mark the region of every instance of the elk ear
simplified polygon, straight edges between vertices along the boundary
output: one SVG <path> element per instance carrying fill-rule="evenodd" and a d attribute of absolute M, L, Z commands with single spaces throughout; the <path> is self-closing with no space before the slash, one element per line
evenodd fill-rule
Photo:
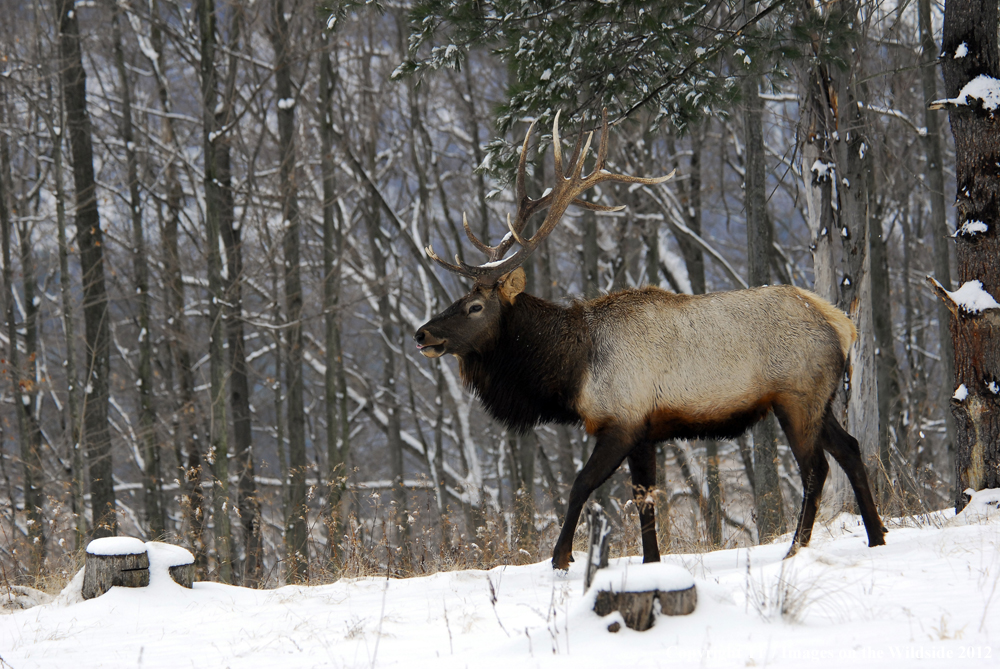
<path fill-rule="evenodd" d="M 513 304 L 516 296 L 524 290 L 526 283 L 526 276 L 523 268 L 519 267 L 511 272 L 501 277 L 498 285 L 501 298 L 506 303 Z"/>

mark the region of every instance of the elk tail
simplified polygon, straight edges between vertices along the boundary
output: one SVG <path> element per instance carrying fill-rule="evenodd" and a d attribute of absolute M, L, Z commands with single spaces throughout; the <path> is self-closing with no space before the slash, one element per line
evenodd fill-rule
<path fill-rule="evenodd" d="M 818 295 L 807 290 L 800 289 L 802 294 L 824 317 L 836 333 L 840 342 L 843 355 L 847 359 L 849 349 L 857 338 L 857 331 L 851 319 L 842 311 Z"/>

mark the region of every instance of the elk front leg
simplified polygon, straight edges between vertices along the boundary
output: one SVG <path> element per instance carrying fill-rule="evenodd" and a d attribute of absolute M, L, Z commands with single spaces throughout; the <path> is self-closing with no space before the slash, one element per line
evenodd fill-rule
<path fill-rule="evenodd" d="M 641 441 L 628 456 L 628 461 L 631 474 L 634 496 L 634 500 L 638 508 L 642 541 L 644 563 L 660 561 L 655 525 L 655 505 L 652 500 L 652 494 L 655 484 L 656 470 L 655 447 L 653 443 L 648 441 Z"/>
<path fill-rule="evenodd" d="M 553 552 L 552 564 L 554 569 L 567 570 L 572 559 L 572 546 L 574 534 L 584 505 L 594 490 L 610 477 L 634 447 L 634 440 L 625 431 L 617 429 L 606 429 L 598 435 L 597 442 L 589 459 L 577 476 L 571 490 L 564 523 Z"/>

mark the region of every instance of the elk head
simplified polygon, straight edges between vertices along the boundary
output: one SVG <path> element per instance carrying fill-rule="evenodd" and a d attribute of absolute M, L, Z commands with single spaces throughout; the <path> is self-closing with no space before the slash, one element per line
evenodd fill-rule
<path fill-rule="evenodd" d="M 464 354 L 485 347 L 496 333 L 502 312 L 513 305 L 525 286 L 525 275 L 521 265 L 558 224 L 569 205 L 574 205 L 595 211 L 621 211 L 625 206 L 605 206 L 578 199 L 583 193 L 601 182 L 608 181 L 649 185 L 661 183 L 671 178 L 674 172 L 658 178 L 644 178 L 610 173 L 604 169 L 607 152 L 608 129 L 607 112 L 603 111 L 601 137 L 594 166 L 589 175 L 582 174 L 594 132 L 588 133 L 585 142 L 583 130 L 579 135 L 569 165 L 568 174 L 564 172 L 557 111 L 553 125 L 553 152 L 556 183 L 550 192 L 537 199 L 527 197 L 524 178 L 529 142 L 535 123 L 531 124 L 523 142 L 516 179 L 515 189 L 518 208 L 513 220 L 507 215 L 508 233 L 496 246 L 489 246 L 478 239 L 471 230 L 463 213 L 463 223 L 466 234 L 473 245 L 487 256 L 487 262 L 477 266 L 467 264 L 456 255 L 456 264 L 451 264 L 438 257 L 430 246 L 425 249 L 428 256 L 449 271 L 473 280 L 472 290 L 417 330 L 414 336 L 419 350 L 424 356 L 432 358 L 451 353 L 461 358 Z M 547 214 L 535 234 L 527 239 L 521 235 L 532 214 L 548 209 Z M 509 256 L 505 255 L 515 243 L 520 247 Z"/>

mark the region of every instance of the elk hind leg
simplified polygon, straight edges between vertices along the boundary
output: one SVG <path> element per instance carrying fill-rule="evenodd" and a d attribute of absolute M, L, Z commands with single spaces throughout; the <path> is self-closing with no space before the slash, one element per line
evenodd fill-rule
<path fill-rule="evenodd" d="M 651 494 L 655 485 L 656 470 L 655 447 L 652 442 L 643 440 L 632 451 L 628 456 L 628 460 L 634 494 L 634 500 L 638 508 L 643 550 L 643 563 L 659 562 L 660 558 L 655 527 L 655 504 Z"/>
<path fill-rule="evenodd" d="M 808 418 L 802 411 L 782 406 L 775 406 L 775 412 L 782 426 L 798 465 L 803 488 L 803 500 L 793 540 L 786 558 L 793 556 L 801 546 L 808 546 L 821 499 L 823 487 L 829 471 L 829 467 L 822 449 L 817 442 L 818 427 L 810 427 Z"/>
<path fill-rule="evenodd" d="M 887 531 L 881 521 L 870 489 L 868 477 L 862 460 L 858 441 L 843 428 L 832 413 L 832 409 L 828 408 L 824 418 L 821 436 L 821 442 L 824 449 L 830 452 L 847 475 L 854 492 L 868 536 L 869 546 L 873 547 L 885 544 L 884 535 Z"/>
<path fill-rule="evenodd" d="M 611 428 L 598 433 L 597 441 L 589 459 L 576 477 L 571 490 L 564 522 L 553 552 L 552 564 L 554 569 L 567 570 L 572 559 L 572 542 L 582 509 L 592 492 L 614 473 L 634 447 L 634 441 L 630 435 L 621 430 Z"/>

